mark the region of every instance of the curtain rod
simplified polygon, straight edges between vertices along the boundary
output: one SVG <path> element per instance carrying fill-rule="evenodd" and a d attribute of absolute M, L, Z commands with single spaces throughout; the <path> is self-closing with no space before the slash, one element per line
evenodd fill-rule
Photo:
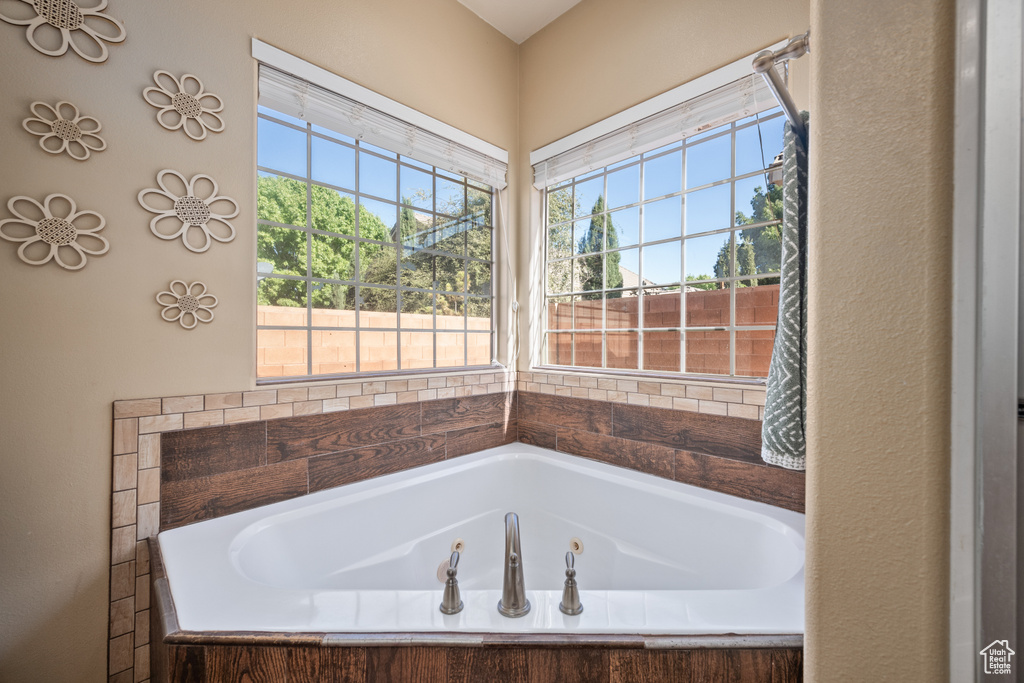
<path fill-rule="evenodd" d="M 807 140 L 807 131 L 795 102 L 778 73 L 773 67 L 776 63 L 801 57 L 809 52 L 809 31 L 804 34 L 793 39 L 784 47 L 777 51 L 765 50 L 757 54 L 754 58 L 752 64 L 753 71 L 762 75 L 791 123 L 793 128 L 802 141 L 806 144 Z"/>

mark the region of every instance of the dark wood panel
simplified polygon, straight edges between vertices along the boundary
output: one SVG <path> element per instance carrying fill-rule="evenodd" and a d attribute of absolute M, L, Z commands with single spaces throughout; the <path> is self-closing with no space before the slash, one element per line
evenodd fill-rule
<path fill-rule="evenodd" d="M 295 497 L 307 493 L 307 466 L 305 460 L 276 464 L 201 478 L 161 483 L 160 528 L 164 530 L 205 519 L 209 519 Z"/>
<path fill-rule="evenodd" d="M 445 648 L 432 647 L 376 647 L 366 649 L 366 683 L 429 682 L 444 682 L 447 677 L 447 665 Z"/>
<path fill-rule="evenodd" d="M 718 683 L 772 683 L 772 664 L 773 650 L 759 649 L 708 649 L 706 650 L 692 650 L 688 659 L 688 666 L 677 666 L 676 672 L 679 680 L 688 683 L 705 683 L 712 680 Z"/>
<path fill-rule="evenodd" d="M 288 683 L 362 683 L 365 679 L 365 665 L 366 653 L 364 648 L 330 647 L 297 647 L 288 649 Z"/>
<path fill-rule="evenodd" d="M 754 462 L 760 461 L 761 443 L 761 421 L 683 411 L 619 404 L 613 404 L 614 435 L 623 438 L 660 444 L 665 446 Z"/>
<path fill-rule="evenodd" d="M 371 478 L 410 468 L 444 460 L 446 439 L 444 433 L 383 443 L 378 445 L 331 454 L 312 457 L 308 460 L 310 492 L 317 491 Z"/>
<path fill-rule="evenodd" d="M 609 652 L 610 676 L 610 683 L 668 683 L 678 681 L 679 677 L 676 671 L 678 666 L 685 668 L 690 651 L 684 650 L 650 650 L 638 649 L 634 650 L 616 649 Z"/>
<path fill-rule="evenodd" d="M 803 513 L 805 508 L 805 475 L 803 471 L 795 471 L 763 463 L 755 464 L 709 455 L 676 450 L 675 465 L 675 477 L 678 481 L 729 494 L 770 504 Z"/>
<path fill-rule="evenodd" d="M 803 679 L 802 675 L 803 667 L 802 657 L 803 651 L 799 649 L 777 649 L 772 651 L 772 672 L 771 683 L 801 683 Z"/>
<path fill-rule="evenodd" d="M 612 434 L 612 403 L 608 402 L 550 395 L 531 392 L 520 392 L 519 417 L 526 421 L 553 425 L 566 428 L 602 434 Z"/>
<path fill-rule="evenodd" d="M 161 437 L 161 477 L 163 481 L 174 481 L 206 476 L 255 467 L 266 463 L 266 422 L 256 422 L 163 433 Z"/>
<path fill-rule="evenodd" d="M 518 423 L 518 440 L 523 443 L 529 444 L 545 448 L 556 449 L 556 426 L 545 424 L 520 420 Z"/>
<path fill-rule="evenodd" d="M 520 648 L 462 648 L 454 647 L 447 649 L 448 683 L 528 683 L 529 679 L 526 651 Z"/>
<path fill-rule="evenodd" d="M 447 433 L 447 457 L 452 458 L 505 444 L 514 442 L 517 434 L 517 426 L 515 422 L 510 422 L 471 427 Z"/>
<path fill-rule="evenodd" d="M 171 645 L 167 647 L 168 669 L 168 676 L 167 680 L 171 683 L 206 683 L 207 679 L 206 654 L 206 648 L 202 646 L 185 646 Z"/>
<path fill-rule="evenodd" d="M 662 477 L 672 479 L 674 470 L 675 450 L 667 447 L 587 432 L 557 428 L 557 450 Z"/>
<path fill-rule="evenodd" d="M 610 681 L 609 664 L 609 653 L 608 649 L 588 648 L 565 648 L 549 649 L 533 648 L 528 651 L 529 683 L 602 683 Z"/>
<path fill-rule="evenodd" d="M 422 403 L 422 430 L 424 434 L 451 431 L 473 426 L 502 422 L 513 419 L 514 412 L 514 396 L 510 393 L 491 394 L 427 401 Z"/>
<path fill-rule="evenodd" d="M 209 646 L 207 650 L 207 680 L 219 683 L 280 683 L 287 680 L 287 658 L 285 649 L 279 647 Z"/>
<path fill-rule="evenodd" d="M 351 449 L 420 435 L 420 402 L 280 419 L 267 422 L 267 462 L 276 462 Z"/>

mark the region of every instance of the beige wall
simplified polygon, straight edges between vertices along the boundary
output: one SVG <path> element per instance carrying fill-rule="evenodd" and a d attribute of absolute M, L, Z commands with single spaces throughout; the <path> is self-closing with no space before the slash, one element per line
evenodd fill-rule
<path fill-rule="evenodd" d="M 542 361 L 540 317 L 543 249 L 540 225 L 540 193 L 532 189 L 532 169 L 528 166 L 530 152 L 647 99 L 808 29 L 810 0 L 784 0 L 767 5 L 761 0 L 732 0 L 728 3 L 651 0 L 624 3 L 619 0 L 585 0 L 520 45 L 520 120 L 519 185 L 522 189 L 517 200 L 523 221 L 517 239 L 522 261 L 518 274 L 523 338 L 520 371 Z M 806 106 L 806 65 L 796 62 L 792 70 L 793 91 L 799 105 Z"/>
<path fill-rule="evenodd" d="M 943 681 L 947 675 L 947 614 L 951 217 L 952 208 L 953 0 L 861 0 L 839 3 L 818 0 L 813 14 L 811 192 L 808 497 L 806 672 L 808 681 Z"/>
<path fill-rule="evenodd" d="M 249 389 L 254 383 L 254 72 L 249 39 L 254 36 L 511 151 L 516 147 L 517 47 L 454 0 L 299 1 L 112 1 L 110 11 L 127 25 L 127 42 L 111 47 L 107 63 L 92 65 L 72 54 L 52 59 L 29 48 L 22 28 L 0 23 L 0 159 L 0 198 L 61 192 L 106 216 L 110 254 L 92 260 L 81 272 L 65 272 L 53 264 L 34 268 L 18 261 L 12 243 L 0 242 L 0 463 L 0 681 L 105 681 L 111 473 L 111 402 L 116 399 Z M 238 238 L 198 256 L 153 236 L 135 196 L 164 168 L 212 175 L 243 209 L 235 222 Z M 226 131 L 199 143 L 160 128 L 141 94 L 156 69 L 195 73 L 225 101 Z M 101 120 L 109 149 L 82 163 L 46 155 L 19 125 L 36 99 L 52 102 L 65 98 Z M 161 320 L 153 296 L 173 279 L 203 279 L 220 299 L 214 323 L 189 332 Z"/>

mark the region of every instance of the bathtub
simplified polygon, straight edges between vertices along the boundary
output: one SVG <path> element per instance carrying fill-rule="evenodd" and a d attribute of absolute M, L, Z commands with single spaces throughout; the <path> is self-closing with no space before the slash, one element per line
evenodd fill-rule
<path fill-rule="evenodd" d="M 802 634 L 804 625 L 804 515 L 518 442 L 512 444 L 160 533 L 158 543 L 180 629 L 187 631 L 424 633 L 723 634 Z M 511 510 L 519 515 L 523 570 L 531 612 L 519 619 L 498 614 L 504 556 L 504 515 Z M 453 616 L 438 610 L 443 588 L 438 570 L 458 538 L 464 543 L 457 574 L 465 609 Z M 574 563 L 584 612 L 570 617 L 560 612 L 566 553 L 573 538 L 583 543 Z"/>

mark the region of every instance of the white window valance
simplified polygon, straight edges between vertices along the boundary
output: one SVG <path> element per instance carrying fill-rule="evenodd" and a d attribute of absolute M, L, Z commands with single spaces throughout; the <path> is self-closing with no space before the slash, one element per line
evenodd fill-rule
<path fill-rule="evenodd" d="M 751 71 L 751 57 L 746 57 L 730 65 L 618 114 L 531 153 L 535 188 L 540 189 L 643 153 L 695 134 L 778 106 L 771 91 L 761 76 Z M 777 66 L 781 74 L 785 76 L 784 67 Z"/>
<path fill-rule="evenodd" d="M 391 103 L 393 109 L 406 110 L 421 122 L 426 121 L 431 127 L 446 129 L 450 127 L 375 93 L 371 93 L 373 104 L 385 106 L 379 108 L 328 89 L 292 74 L 261 63 L 259 69 L 259 104 L 311 123 L 489 185 L 499 190 L 506 187 L 507 153 L 456 129 L 450 129 L 455 135 L 447 137 L 415 123 L 380 110 Z M 364 91 L 366 90 L 331 73 L 332 80 Z"/>

